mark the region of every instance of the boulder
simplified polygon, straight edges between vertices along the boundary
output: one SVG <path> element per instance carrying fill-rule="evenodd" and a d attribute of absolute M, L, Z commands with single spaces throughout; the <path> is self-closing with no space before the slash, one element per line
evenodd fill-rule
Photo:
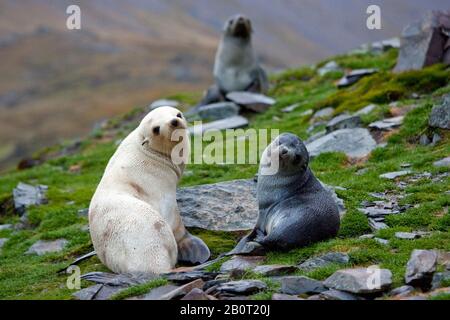
<path fill-rule="evenodd" d="M 258 215 L 258 207 L 256 197 L 256 182 L 252 179 L 236 180 L 211 184 L 182 188 L 178 189 L 177 194 L 177 200 L 181 215 L 186 226 L 191 227 L 196 227 L 211 230 L 232 231 L 249 230 L 253 228 L 256 222 Z M 345 212 L 345 208 L 343 200 L 338 197 L 332 186 L 322 184 L 334 199 L 342 216 Z"/>
<path fill-rule="evenodd" d="M 219 284 L 215 291 L 220 294 L 227 295 L 248 295 L 256 293 L 267 288 L 267 285 L 263 282 L 259 280 L 241 280 L 237 281 L 233 281 Z"/>
<path fill-rule="evenodd" d="M 340 270 L 336 272 L 328 278 L 326 279 L 324 283 L 326 287 L 356 294 L 372 294 L 385 291 L 392 285 L 392 274 L 390 270 L 386 269 L 378 269 L 378 278 L 374 269 L 364 268 L 357 268 L 355 269 L 348 269 Z"/>
<path fill-rule="evenodd" d="M 33 205 L 39 205 L 47 203 L 46 193 L 49 187 L 42 185 L 34 186 L 20 182 L 17 186 L 13 191 L 14 206 L 16 211 L 21 215 L 25 213 L 26 208 Z"/>
<path fill-rule="evenodd" d="M 57 239 L 59 240 L 49 241 L 40 240 L 33 244 L 26 252 L 26 254 L 36 254 L 40 256 L 49 253 L 55 253 L 60 252 L 64 249 L 68 242 L 66 239 Z"/>
<path fill-rule="evenodd" d="M 433 106 L 429 119 L 429 125 L 432 127 L 450 130 L 450 94 L 446 94 L 443 98 L 442 102 Z"/>
<path fill-rule="evenodd" d="M 180 103 L 178 101 L 166 99 L 160 99 L 153 102 L 148 106 L 148 110 L 151 111 L 155 109 L 160 107 L 167 106 L 176 108 L 179 107 Z"/>
<path fill-rule="evenodd" d="M 221 102 L 198 107 L 197 112 L 201 119 L 214 120 L 219 120 L 237 116 L 239 112 L 239 106 L 232 102 Z"/>
<path fill-rule="evenodd" d="M 197 124 L 188 128 L 190 134 L 196 135 L 200 135 L 210 130 L 219 130 L 233 129 L 242 128 L 248 126 L 248 120 L 240 115 L 231 117 L 206 123 Z"/>
<path fill-rule="evenodd" d="M 226 95 L 227 99 L 239 105 L 248 110 L 259 113 L 267 111 L 270 107 L 277 102 L 273 99 L 264 95 L 255 93 L 247 92 L 239 92 L 231 92 Z"/>
<path fill-rule="evenodd" d="M 311 271 L 315 269 L 327 266 L 334 264 L 347 264 L 349 261 L 349 257 L 347 254 L 338 252 L 330 252 L 325 254 L 315 257 L 309 259 L 300 264 L 299 268 L 306 271 Z"/>
<path fill-rule="evenodd" d="M 342 88 L 350 86 L 357 82 L 364 77 L 371 75 L 379 71 L 376 69 L 358 69 L 352 71 L 339 80 L 338 85 L 337 83 L 338 88 Z"/>
<path fill-rule="evenodd" d="M 401 40 L 401 46 L 397 64 L 394 71 L 399 72 L 410 70 L 418 70 L 437 63 L 444 62 L 446 42 L 449 36 L 444 33 L 450 31 L 450 11 L 431 11 L 421 21 L 415 22 L 409 25 L 403 30 Z"/>
<path fill-rule="evenodd" d="M 356 115 L 342 114 L 335 117 L 331 120 L 328 123 L 326 127 L 326 132 L 328 133 L 341 129 L 348 129 L 357 128 L 361 126 L 361 118 Z"/>
<path fill-rule="evenodd" d="M 369 128 L 379 130 L 389 131 L 400 126 L 403 122 L 404 116 L 399 116 L 397 117 L 384 119 L 379 121 L 374 122 L 370 124 L 369 123 Z"/>
<path fill-rule="evenodd" d="M 327 290 L 326 289 L 321 281 L 320 281 L 303 276 L 283 276 L 285 277 L 273 278 L 274 281 L 279 281 L 281 284 L 280 292 L 285 294 L 296 295 L 307 293 L 307 294 L 311 294 L 320 293 Z"/>
<path fill-rule="evenodd" d="M 412 253 L 406 267 L 405 278 L 405 283 L 416 287 L 420 287 L 426 289 L 430 287 L 433 275 L 436 270 L 438 256 L 436 252 L 431 250 L 421 250 L 415 249 Z"/>
<path fill-rule="evenodd" d="M 377 147 L 376 141 L 372 137 L 367 129 L 361 128 L 356 128 L 352 129 L 343 129 L 332 132 L 306 145 L 311 158 L 325 152 L 342 152 L 351 157 L 360 158 L 369 155 L 371 151 Z"/>

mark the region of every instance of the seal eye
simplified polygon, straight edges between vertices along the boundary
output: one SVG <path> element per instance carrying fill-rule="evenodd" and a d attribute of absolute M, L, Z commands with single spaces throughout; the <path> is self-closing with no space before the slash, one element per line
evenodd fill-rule
<path fill-rule="evenodd" d="M 178 113 L 177 116 L 178 118 L 182 119 L 183 117 L 181 113 Z"/>
<path fill-rule="evenodd" d="M 160 126 L 157 126 L 152 129 L 152 130 L 155 135 L 159 135 L 160 133 Z"/>

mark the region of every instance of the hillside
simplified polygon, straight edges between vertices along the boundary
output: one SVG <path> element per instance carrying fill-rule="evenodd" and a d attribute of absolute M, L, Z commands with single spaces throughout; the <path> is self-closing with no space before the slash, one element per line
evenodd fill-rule
<path fill-rule="evenodd" d="M 256 49 L 261 59 L 268 68 L 277 70 L 306 63 L 314 63 L 331 55 L 347 51 L 363 43 L 398 36 L 404 25 L 420 17 L 424 10 L 446 8 L 446 0 L 420 1 L 379 1 L 383 8 L 384 21 L 383 30 L 375 32 L 365 29 L 365 10 L 370 1 L 327 1 L 269 1 L 252 0 L 238 1 L 189 1 L 135 0 L 123 2 L 115 0 L 77 1 L 82 9 L 82 31 L 68 31 L 65 27 L 65 8 L 74 1 L 32 0 L 5 0 L 0 3 L 0 78 L 0 170 L 15 165 L 17 161 L 44 147 L 75 137 L 83 137 L 96 124 L 103 119 L 123 113 L 137 106 L 142 107 L 157 98 L 183 91 L 194 91 L 200 93 L 210 83 L 213 60 L 223 22 L 228 16 L 241 12 L 249 15 L 254 23 Z"/>
<path fill-rule="evenodd" d="M 448 130 L 428 129 L 428 119 L 432 106 L 440 101 L 443 95 L 450 92 L 450 69 L 438 65 L 419 71 L 394 74 L 390 71 L 395 64 L 397 51 L 392 49 L 380 55 L 371 53 L 341 55 L 319 63 L 319 68 L 332 59 L 347 70 L 361 68 L 379 68 L 380 72 L 365 78 L 353 86 L 338 90 L 334 82 L 342 76 L 341 70 L 320 76 L 315 68 L 292 69 L 273 77 L 270 95 L 278 101 L 268 112 L 250 117 L 250 128 L 279 128 L 281 132 L 293 132 L 305 140 L 321 128 L 308 132 L 312 112 L 330 106 L 335 107 L 335 114 L 345 111 L 356 112 L 372 102 L 378 107 L 362 117 L 364 126 L 382 118 L 405 114 L 405 119 L 401 127 L 377 137 L 379 145 L 368 157 L 356 161 L 340 153 L 325 153 L 314 158 L 310 166 L 317 177 L 327 184 L 340 187 L 335 191 L 344 200 L 346 211 L 338 238 L 285 253 L 272 252 L 267 255 L 265 263 L 297 265 L 307 259 L 331 252 L 348 254 L 347 267 L 364 267 L 375 264 L 393 271 L 393 287 L 402 286 L 406 264 L 413 249 L 432 249 L 450 252 L 449 177 L 447 167 L 438 167 L 432 164 L 450 154 L 450 135 Z M 0 238 L 6 239 L 0 255 L 0 299 L 71 299 L 73 292 L 65 287 L 66 275 L 56 273 L 75 258 L 92 250 L 86 216 L 78 212 L 87 208 L 107 162 L 122 138 L 135 126 L 146 111 L 140 107 L 129 113 L 112 119 L 79 144 L 58 145 L 42 152 L 41 157 L 48 159 L 38 166 L 22 171 L 10 171 L 0 177 L 0 224 L 16 224 L 19 228 L 5 228 L 0 231 Z M 190 164 L 181 183 L 182 187 L 254 177 L 257 165 L 194 165 Z M 28 222 L 20 219 L 12 206 L 12 192 L 19 182 L 47 185 L 48 203 L 26 209 Z M 381 195 L 395 201 L 406 210 L 400 214 L 389 215 L 385 222 L 389 228 L 371 232 L 367 217 L 358 210 L 364 202 L 376 200 Z M 192 232 L 204 239 L 215 256 L 231 249 L 243 232 L 210 231 L 194 228 Z M 68 242 L 61 252 L 39 256 L 24 254 L 37 240 L 51 240 L 64 239 Z M 251 297 L 255 299 L 269 299 L 279 286 L 270 279 L 247 271 L 238 278 L 263 280 L 267 285 L 266 289 Z M 343 267 L 339 264 L 334 263 L 309 271 L 297 271 L 296 274 L 322 280 Z M 152 287 L 167 284 L 167 280 L 157 280 L 124 291 L 115 297 L 120 299 L 145 293 Z M 80 265 L 82 273 L 107 270 L 95 256 Z M 421 145 L 418 140 L 424 134 L 438 133 L 442 139 L 434 145 Z M 400 170 L 407 166 L 412 173 L 392 180 L 380 178 L 381 174 Z M 425 236 L 411 240 L 398 239 L 395 232 L 422 232 Z M 187 105 L 193 104 L 197 95 L 180 93 L 175 97 Z M 283 108 L 299 102 L 300 106 L 291 112 L 283 112 Z M 218 271 L 219 263 L 211 266 L 210 271 Z M 82 288 L 92 285 L 87 281 L 82 281 Z M 372 237 L 361 237 L 372 232 Z"/>

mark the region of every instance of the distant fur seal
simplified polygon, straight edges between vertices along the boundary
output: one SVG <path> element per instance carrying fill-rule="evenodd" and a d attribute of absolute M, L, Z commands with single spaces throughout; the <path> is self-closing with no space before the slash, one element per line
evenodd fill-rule
<path fill-rule="evenodd" d="M 276 138 L 266 149 L 262 156 L 257 185 L 257 199 L 259 207 L 259 215 L 256 225 L 251 233 L 242 239 L 231 253 L 236 254 L 250 254 L 256 251 L 267 250 L 286 250 L 307 245 L 336 236 L 340 226 L 340 219 L 337 206 L 331 196 L 323 187 L 308 167 L 309 159 L 308 151 L 302 141 L 293 134 L 285 133 Z M 274 175 L 262 175 L 263 163 L 270 161 L 271 152 L 276 152 L 279 159 L 279 171 Z"/>
<path fill-rule="evenodd" d="M 260 66 L 258 62 L 252 46 L 251 36 L 253 31 L 251 21 L 245 16 L 238 14 L 228 19 L 224 26 L 223 34 L 215 57 L 214 72 L 215 85 L 208 90 L 201 104 L 203 105 L 224 100 L 227 93 L 234 91 L 246 91 L 258 93 L 266 93 L 268 89 L 268 81 L 266 73 Z"/>
<path fill-rule="evenodd" d="M 150 112 L 135 130 L 126 137 L 110 160 L 90 204 L 89 213 L 90 232 L 95 250 L 100 260 L 111 270 L 118 273 L 143 273 L 158 274 L 168 272 L 173 269 L 177 261 L 187 261 L 193 263 L 202 263 L 210 257 L 209 249 L 202 240 L 190 234 L 185 228 L 180 216 L 176 200 L 176 186 L 183 172 L 184 163 L 176 164 L 172 161 L 171 154 L 175 146 L 181 142 L 170 139 L 175 129 L 180 129 L 184 149 L 183 160 L 189 156 L 189 143 L 186 120 L 180 111 L 171 107 L 160 107 Z"/>

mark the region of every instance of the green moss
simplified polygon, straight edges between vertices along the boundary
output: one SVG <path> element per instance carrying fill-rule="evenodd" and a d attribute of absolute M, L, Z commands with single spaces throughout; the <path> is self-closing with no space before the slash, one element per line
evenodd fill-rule
<path fill-rule="evenodd" d="M 134 286 L 130 287 L 119 292 L 111 297 L 110 300 L 123 300 L 127 298 L 133 297 L 145 294 L 157 287 L 163 286 L 168 284 L 168 281 L 165 279 L 160 279 L 155 279 L 147 283 Z"/>

